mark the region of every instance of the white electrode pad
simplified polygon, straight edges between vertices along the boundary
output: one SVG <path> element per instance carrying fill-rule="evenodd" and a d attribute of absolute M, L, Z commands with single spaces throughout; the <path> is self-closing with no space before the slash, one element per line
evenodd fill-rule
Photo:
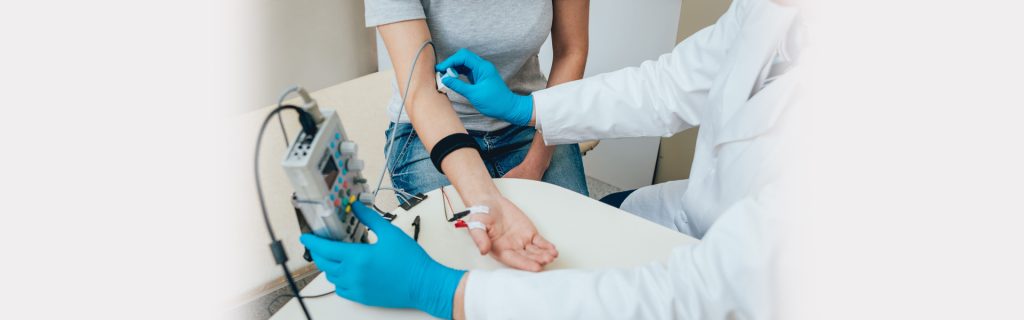
<path fill-rule="evenodd" d="M 458 77 L 458 73 L 449 67 L 443 75 L 439 72 L 435 72 L 436 78 L 436 83 L 438 92 L 444 93 L 448 93 L 450 89 L 444 85 L 442 79 L 448 77 Z"/>

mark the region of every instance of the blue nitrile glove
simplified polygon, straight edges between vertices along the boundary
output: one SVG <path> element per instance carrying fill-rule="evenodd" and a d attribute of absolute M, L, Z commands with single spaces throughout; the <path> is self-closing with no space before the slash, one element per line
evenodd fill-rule
<path fill-rule="evenodd" d="M 437 65 L 435 69 L 441 73 L 451 67 L 460 74 L 466 75 L 471 83 L 467 83 L 455 77 L 443 77 L 442 81 L 444 85 L 467 98 L 472 105 L 482 114 L 522 126 L 528 124 L 532 117 L 533 109 L 533 98 L 529 96 L 518 95 L 510 90 L 493 64 L 487 61 L 468 50 L 463 48 Z"/>
<path fill-rule="evenodd" d="M 410 237 L 384 219 L 374 211 L 357 202 L 353 206 L 354 213 L 360 221 L 374 231 L 378 241 L 374 244 L 345 243 L 322 238 L 311 234 L 303 234 L 300 240 L 311 252 L 315 263 L 319 269 L 326 273 L 327 279 L 336 286 L 336 292 L 339 296 L 365 305 L 394 308 L 416 308 L 437 317 L 447 319 L 452 317 L 452 304 L 456 289 L 465 271 L 448 268 L 435 261 Z"/>

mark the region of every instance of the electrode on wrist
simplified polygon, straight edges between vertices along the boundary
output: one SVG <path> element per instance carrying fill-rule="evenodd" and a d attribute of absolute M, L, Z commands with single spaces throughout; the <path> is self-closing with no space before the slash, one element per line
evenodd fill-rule
<path fill-rule="evenodd" d="M 435 144 L 430 153 L 431 159 L 435 167 L 440 173 L 444 174 L 441 164 L 444 158 L 456 150 L 464 148 L 471 148 L 476 150 L 482 157 L 482 152 L 479 146 L 474 139 L 469 134 L 463 133 L 455 133 L 445 137 Z"/>
<path fill-rule="evenodd" d="M 470 207 L 463 211 L 456 213 L 453 218 L 449 219 L 449 222 L 455 222 L 455 228 L 467 228 L 470 230 L 476 229 L 487 230 L 486 225 L 482 222 L 471 219 L 472 215 L 477 214 L 489 214 L 489 207 L 484 205 L 479 205 Z M 461 219 L 466 218 L 466 221 Z"/>
<path fill-rule="evenodd" d="M 454 222 L 457 220 L 464 218 L 469 215 L 474 214 L 489 214 L 489 207 L 484 205 L 478 205 L 470 207 L 463 211 L 454 214 L 453 217 L 448 220 L 450 222 Z"/>

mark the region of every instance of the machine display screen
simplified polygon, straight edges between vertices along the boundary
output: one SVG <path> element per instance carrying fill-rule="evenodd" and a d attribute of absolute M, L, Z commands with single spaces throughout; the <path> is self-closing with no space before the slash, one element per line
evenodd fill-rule
<path fill-rule="evenodd" d="M 338 176 L 338 168 L 335 162 L 335 158 L 328 153 L 325 156 L 325 161 L 322 160 L 321 168 L 321 172 L 324 178 L 327 189 L 330 189 L 332 185 L 336 180 Z"/>

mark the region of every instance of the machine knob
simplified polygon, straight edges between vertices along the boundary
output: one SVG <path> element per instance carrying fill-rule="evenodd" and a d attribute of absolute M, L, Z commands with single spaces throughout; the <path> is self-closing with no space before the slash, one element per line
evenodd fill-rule
<path fill-rule="evenodd" d="M 349 141 L 345 141 L 341 143 L 339 150 L 343 156 L 354 155 L 357 151 L 357 146 L 355 142 Z"/>
<path fill-rule="evenodd" d="M 360 171 L 364 169 L 364 161 L 360 159 L 351 159 L 346 163 L 347 167 L 350 171 Z"/>
<path fill-rule="evenodd" d="M 373 202 L 374 198 L 372 192 L 364 192 L 359 194 L 359 201 L 367 205 L 371 205 Z"/>

